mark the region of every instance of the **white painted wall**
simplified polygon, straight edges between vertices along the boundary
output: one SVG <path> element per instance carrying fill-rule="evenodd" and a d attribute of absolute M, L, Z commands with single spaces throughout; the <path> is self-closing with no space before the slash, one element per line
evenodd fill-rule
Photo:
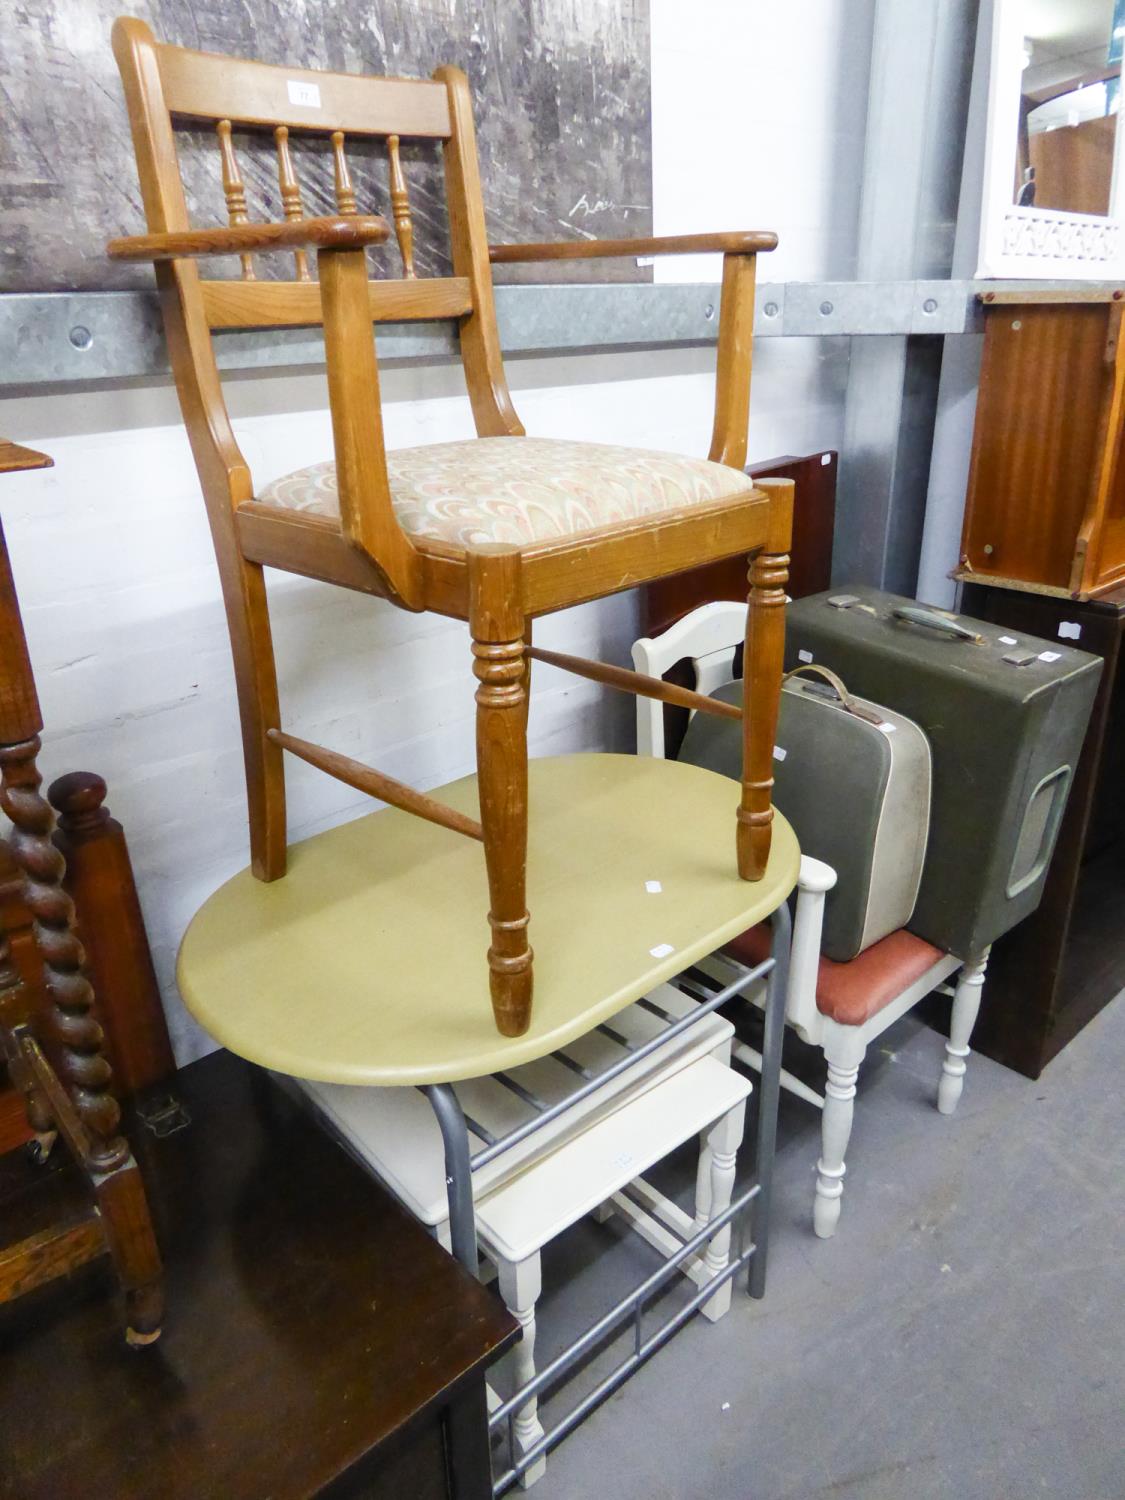
<path fill-rule="evenodd" d="M 126 827 L 148 928 L 180 1058 L 187 1059 L 210 1045 L 181 1009 L 172 979 L 175 952 L 186 923 L 203 898 L 247 860 L 243 783 L 232 673 L 215 569 L 194 469 L 169 382 L 159 381 L 0 400 L 0 431 L 52 453 L 55 469 L 8 480 L 3 512 L 47 725 L 42 765 L 47 778 L 77 768 L 98 770 L 110 784 L 110 806 Z M 854 229 L 871 0 L 800 0 L 774 13 L 730 0 L 653 0 L 655 212 L 659 232 L 702 227 L 774 226 L 783 238 L 767 277 L 845 275 Z M 269 582 L 287 725 L 425 788 L 472 769 L 472 680 L 464 628 L 290 576 L 276 575 Z M 511 360 L 509 374 L 518 409 L 530 432 L 706 453 L 711 421 L 711 351 Z M 835 445 L 841 434 L 847 351 L 840 342 L 770 339 L 758 344 L 750 448 L 756 458 Z M 227 379 L 227 396 L 239 439 L 259 483 L 331 453 L 323 376 L 290 373 Z M 537 666 L 530 729 L 532 754 L 583 748 L 632 748 L 632 701 Z M 384 373 L 387 439 L 394 447 L 470 435 L 459 369 L 393 368 Z M 540 642 L 624 662 L 636 630 L 635 600 L 624 595 L 542 623 Z M 365 811 L 369 802 L 307 767 L 289 763 L 291 838 Z M 697 151 L 683 151 L 680 124 L 692 122 Z M 688 277 L 715 278 L 715 263 Z"/>

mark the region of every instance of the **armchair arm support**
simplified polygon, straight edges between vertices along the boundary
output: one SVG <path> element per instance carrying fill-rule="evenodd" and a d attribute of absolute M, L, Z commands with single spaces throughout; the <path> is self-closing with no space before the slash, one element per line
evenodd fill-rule
<path fill-rule="evenodd" d="M 399 602 L 407 608 L 421 608 L 421 568 L 417 551 L 394 514 L 387 471 L 377 361 L 370 314 L 366 257 L 363 248 L 343 250 L 322 247 L 318 254 L 318 274 L 321 293 L 328 384 L 342 532 L 347 542 L 368 555 Z"/>
<path fill-rule="evenodd" d="M 755 254 L 775 249 L 778 236 L 768 231 L 729 231 L 701 234 L 619 240 L 595 240 L 489 246 L 489 259 L 495 264 L 617 257 L 718 252 L 724 254 L 718 340 L 714 420 L 709 459 L 741 470 L 746 460 L 754 305 Z"/>
<path fill-rule="evenodd" d="M 815 1039 L 817 1021 L 816 990 L 819 967 L 825 896 L 834 886 L 837 878 L 835 870 L 823 862 L 806 855 L 801 855 L 792 941 L 786 1015 L 788 1022 L 796 1027 L 806 1040 Z"/>
<path fill-rule="evenodd" d="M 728 231 L 698 234 L 613 240 L 583 240 L 518 244 L 495 244 L 489 246 L 489 258 L 495 264 L 562 260 L 686 254 L 711 252 L 748 255 L 774 250 L 777 243 L 776 233 L 762 231 Z"/>
<path fill-rule="evenodd" d="M 305 248 L 332 251 L 354 250 L 383 243 L 391 231 L 381 216 L 349 215 L 311 218 L 293 221 L 157 233 L 114 239 L 107 246 L 108 255 L 115 260 L 140 260 L 157 261 Z"/>

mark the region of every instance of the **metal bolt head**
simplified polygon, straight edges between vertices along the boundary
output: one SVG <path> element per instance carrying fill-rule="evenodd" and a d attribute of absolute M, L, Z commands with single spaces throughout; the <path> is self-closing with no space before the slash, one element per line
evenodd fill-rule
<path fill-rule="evenodd" d="M 832 301 L 826 301 L 821 302 L 819 310 L 822 315 L 827 316 L 831 315 L 834 309 Z"/>
<path fill-rule="evenodd" d="M 923 305 L 923 310 L 925 314 L 932 315 L 937 311 L 938 304 L 936 300 L 932 297 L 924 300 Z"/>
<path fill-rule="evenodd" d="M 93 337 L 89 329 L 82 325 L 78 325 L 69 330 L 69 341 L 74 348 L 80 351 L 88 350 L 92 346 Z"/>
<path fill-rule="evenodd" d="M 1019 319 L 1014 319 L 1011 325 L 1012 331 L 1019 331 L 1022 327 L 1022 321 Z"/>
<path fill-rule="evenodd" d="M 994 548 L 992 544 L 984 544 L 983 551 L 986 556 L 990 556 L 994 553 Z"/>
<path fill-rule="evenodd" d="M 775 301 L 766 301 L 763 309 L 764 315 L 771 318 L 777 316 L 779 309 L 779 304 Z"/>

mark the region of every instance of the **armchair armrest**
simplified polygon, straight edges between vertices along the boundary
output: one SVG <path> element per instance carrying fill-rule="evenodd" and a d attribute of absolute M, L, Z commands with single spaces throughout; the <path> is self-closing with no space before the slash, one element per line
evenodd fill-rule
<path fill-rule="evenodd" d="M 112 259 L 156 261 L 307 248 L 319 250 L 355 250 L 384 242 L 390 234 L 388 223 L 379 216 L 349 215 L 311 218 L 293 221 L 157 233 L 114 239 L 106 247 Z"/>
<path fill-rule="evenodd" d="M 773 250 L 777 244 L 776 233 L 761 231 L 728 231 L 699 234 L 613 240 L 584 240 L 519 244 L 498 244 L 489 246 L 489 259 L 496 264 L 561 260 L 685 254 L 714 252 L 726 255 L 749 255 Z"/>
<path fill-rule="evenodd" d="M 714 418 L 709 459 L 741 470 L 746 462 L 754 302 L 755 261 L 757 253 L 772 251 L 777 245 L 777 235 L 767 231 L 728 231 L 701 234 L 616 240 L 580 240 L 563 242 L 489 245 L 489 259 L 494 264 L 713 252 L 724 255 L 718 339 Z"/>
<path fill-rule="evenodd" d="M 799 871 L 785 1018 L 807 1040 L 815 1040 L 817 1022 L 816 990 L 819 967 L 825 896 L 835 885 L 837 878 L 835 870 L 823 862 L 802 854 Z"/>

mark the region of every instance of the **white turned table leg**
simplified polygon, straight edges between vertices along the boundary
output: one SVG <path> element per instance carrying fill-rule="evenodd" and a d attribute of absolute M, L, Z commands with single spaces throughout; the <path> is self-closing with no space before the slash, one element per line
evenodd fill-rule
<path fill-rule="evenodd" d="M 696 1179 L 694 1217 L 691 1231 L 693 1235 L 703 1228 L 711 1217 L 712 1190 L 711 1185 L 712 1154 L 709 1142 L 709 1131 L 704 1131 L 699 1138 L 699 1150 Z"/>
<path fill-rule="evenodd" d="M 819 1238 L 830 1238 L 835 1232 L 840 1216 L 846 1153 L 852 1127 L 857 1078 L 863 1050 L 856 1056 L 853 1046 L 843 1048 L 838 1058 L 826 1054 L 828 1074 L 822 1118 L 822 1136 L 821 1155 L 818 1162 L 814 1204 L 814 1231 Z"/>
<path fill-rule="evenodd" d="M 511 1395 L 536 1374 L 534 1357 L 536 1328 L 535 1307 L 542 1288 L 540 1256 L 537 1252 L 523 1261 L 516 1263 L 498 1259 L 498 1286 L 505 1305 L 521 1325 L 522 1337 L 506 1358 L 511 1374 Z M 533 1397 L 514 1415 L 514 1433 L 517 1452 L 513 1457 L 521 1456 L 545 1434 L 537 1415 L 537 1399 Z M 546 1456 L 533 1464 L 520 1478 L 521 1486 L 526 1489 L 542 1477 L 546 1467 Z"/>
<path fill-rule="evenodd" d="M 960 972 L 953 999 L 949 1039 L 946 1044 L 938 1090 L 938 1110 L 946 1116 L 953 1113 L 961 1096 L 970 1052 L 969 1040 L 978 1015 L 988 956 L 987 948 L 980 956 L 966 961 Z"/>
<path fill-rule="evenodd" d="M 744 1134 L 745 1100 L 726 1113 L 706 1133 L 700 1157 L 710 1157 L 708 1221 L 722 1214 L 731 1202 L 735 1181 L 738 1148 Z M 702 1260 L 706 1276 L 711 1277 L 723 1271 L 729 1263 L 731 1227 L 728 1222 L 708 1243 Z M 716 1321 L 728 1311 L 731 1303 L 732 1285 L 729 1280 L 699 1309 L 709 1321 Z"/>

